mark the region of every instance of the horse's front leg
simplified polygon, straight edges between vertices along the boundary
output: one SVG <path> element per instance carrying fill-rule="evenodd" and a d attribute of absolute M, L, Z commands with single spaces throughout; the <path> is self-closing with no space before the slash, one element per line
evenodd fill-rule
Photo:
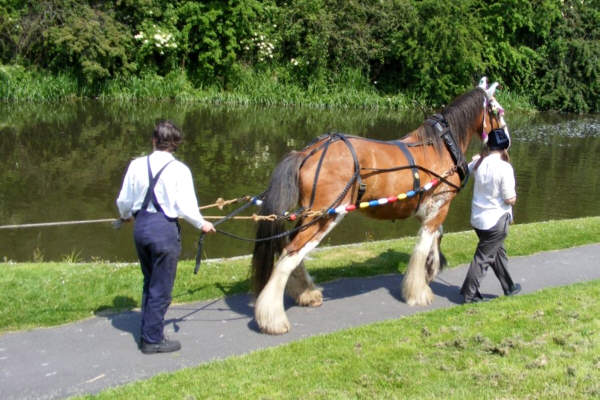
<path fill-rule="evenodd" d="M 417 242 L 410 258 L 408 266 L 402 282 L 402 294 L 407 304 L 411 306 L 418 305 L 429 305 L 433 300 L 433 293 L 427 282 L 426 265 L 426 261 L 434 242 L 437 238 L 436 236 L 437 230 L 431 231 L 425 226 L 421 226 Z"/>
<path fill-rule="evenodd" d="M 434 296 L 429 284 L 435 277 L 439 271 L 440 267 L 440 262 L 444 259 L 439 250 L 439 243 L 442 233 L 440 228 L 447 215 L 449 208 L 449 201 L 440 207 L 438 203 L 432 199 L 427 204 L 423 204 L 422 210 L 426 210 L 426 214 L 419 217 L 423 220 L 418 239 L 410 259 L 402 284 L 402 293 L 405 300 L 409 305 L 430 305 Z"/>

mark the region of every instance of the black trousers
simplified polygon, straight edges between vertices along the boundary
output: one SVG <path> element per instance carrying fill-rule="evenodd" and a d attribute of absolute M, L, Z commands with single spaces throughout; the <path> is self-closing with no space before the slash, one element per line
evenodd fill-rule
<path fill-rule="evenodd" d="M 136 215 L 134 231 L 134 239 L 144 278 L 143 285 L 142 302 L 141 337 L 146 343 L 160 343 L 163 339 L 164 317 L 172 299 L 172 291 L 176 274 L 177 263 L 181 250 L 181 244 L 178 223 L 169 219 L 161 212 L 151 213 L 141 209 Z"/>
<path fill-rule="evenodd" d="M 483 230 L 475 229 L 479 242 L 465 279 L 461 289 L 461 293 L 465 298 L 469 299 L 477 296 L 481 296 L 479 292 L 480 282 L 486 274 L 488 267 L 491 267 L 499 281 L 505 294 L 514 285 L 513 281 L 507 269 L 508 263 L 508 259 L 504 245 L 504 241 L 508 234 L 508 228 L 510 220 L 510 214 L 505 214 L 497 223 L 494 227 L 488 230 Z"/>

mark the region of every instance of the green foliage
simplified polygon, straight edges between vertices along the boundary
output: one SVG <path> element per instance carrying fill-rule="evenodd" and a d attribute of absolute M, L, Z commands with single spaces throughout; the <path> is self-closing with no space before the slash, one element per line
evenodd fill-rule
<path fill-rule="evenodd" d="M 192 1 L 180 1 L 175 12 L 178 18 L 178 27 L 181 33 L 182 63 L 187 69 L 191 78 L 201 84 L 210 84 L 218 81 L 222 86 L 226 86 L 228 81 L 235 72 L 237 59 L 242 52 L 242 43 L 247 42 L 255 33 L 252 28 L 260 19 L 261 14 L 269 7 L 269 2 L 263 2 L 256 0 L 228 0 L 227 2 L 207 1 L 202 2 Z"/>
<path fill-rule="evenodd" d="M 407 7 L 405 11 L 410 23 L 403 24 L 402 28 L 392 35 L 392 45 L 390 53 L 390 67 L 387 73 L 387 79 L 413 92 L 422 93 L 436 102 L 446 102 L 467 87 L 471 87 L 483 72 L 483 54 L 488 51 L 477 17 L 470 8 L 470 2 L 441 2 L 437 0 L 426 0 L 413 7 Z"/>
<path fill-rule="evenodd" d="M 274 16 L 274 24 L 278 29 L 277 33 L 278 50 L 277 59 L 290 73 L 290 78 L 306 87 L 313 85 L 326 84 L 338 74 L 348 70 L 358 70 L 367 78 L 377 79 L 385 59 L 386 51 L 389 45 L 388 38 L 400 24 L 399 18 L 402 18 L 401 7 L 396 7 L 393 2 L 375 0 L 357 1 L 300 0 L 281 4 Z"/>
<path fill-rule="evenodd" d="M 23 101 L 52 101 L 69 99 L 82 95 L 87 95 L 84 88 L 80 89 L 77 80 L 72 74 L 64 73 L 59 73 L 55 75 L 42 74 L 34 70 L 28 69 L 20 65 L 16 65 L 8 66 L 0 65 L 0 100 L 4 101 L 9 100 L 14 102 Z"/>
<path fill-rule="evenodd" d="M 535 92 L 538 105 L 543 108 L 579 112 L 600 111 L 600 1 L 594 1 L 586 7 L 582 1 L 565 1 L 565 6 L 562 13 L 563 17 L 560 23 L 553 29 L 552 39 L 539 48 L 545 56 L 538 65 L 537 74 L 540 78 L 535 87 Z"/>
<path fill-rule="evenodd" d="M 487 44 L 493 46 L 482 53 L 487 72 L 490 76 L 502 76 L 504 86 L 513 90 L 520 89 L 523 93 L 532 86 L 532 78 L 535 74 L 536 65 L 542 60 L 542 55 L 536 51 L 550 36 L 551 27 L 559 21 L 561 17 L 559 3 L 555 1 L 545 1 L 514 0 L 499 2 L 489 2 L 481 1 L 477 7 L 480 18 L 480 25 Z"/>
<path fill-rule="evenodd" d="M 96 94 L 108 86 L 113 93 L 116 84 L 105 86 L 106 81 L 131 82 L 130 75 L 147 82 L 146 76 L 166 76 L 183 71 L 195 88 L 235 92 L 243 85 L 249 69 L 283 88 L 302 91 L 311 96 L 328 95 L 336 84 L 350 75 L 354 90 L 375 90 L 384 97 L 399 93 L 425 99 L 431 104 L 442 104 L 476 83 L 482 74 L 501 82 L 504 87 L 540 108 L 582 112 L 599 112 L 600 0 L 506 0 L 499 2 L 479 0 L 450 1 L 434 0 L 266 0 L 193 1 L 189 0 L 119 0 L 112 2 L 85 0 L 44 0 L 36 2 L 0 0 L 0 63 L 47 69 L 53 74 L 68 73 L 80 80 L 79 94 Z"/>
<path fill-rule="evenodd" d="M 129 60 L 129 54 L 131 47 L 131 37 L 126 27 L 114 19 L 110 10 L 106 12 L 87 5 L 78 5 L 65 12 L 64 19 L 61 23 L 48 29 L 44 48 L 48 53 L 46 60 L 47 66 L 56 71 L 63 69 L 71 69 L 80 78 L 91 84 L 115 77 L 120 73 L 130 73 L 135 69 L 135 65 Z"/>

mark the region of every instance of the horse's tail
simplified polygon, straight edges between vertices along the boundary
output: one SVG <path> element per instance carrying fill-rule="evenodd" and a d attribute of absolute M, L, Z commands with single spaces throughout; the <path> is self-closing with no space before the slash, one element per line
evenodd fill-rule
<path fill-rule="evenodd" d="M 269 215 L 273 214 L 280 215 L 299 203 L 299 184 L 298 180 L 300 165 L 303 160 L 303 152 L 291 152 L 281 161 L 272 174 L 268 190 L 264 194 L 260 215 Z M 270 278 L 273 269 L 275 257 L 279 256 L 290 239 L 287 235 L 270 240 L 259 240 L 261 239 L 282 234 L 285 228 L 283 221 L 259 221 L 256 237 L 257 241 L 254 248 L 252 263 L 252 285 L 254 293 L 258 295 Z"/>

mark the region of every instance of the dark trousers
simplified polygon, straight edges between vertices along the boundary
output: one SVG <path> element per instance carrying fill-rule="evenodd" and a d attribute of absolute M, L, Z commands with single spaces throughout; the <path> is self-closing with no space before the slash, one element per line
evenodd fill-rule
<path fill-rule="evenodd" d="M 464 282 L 461 289 L 461 293 L 465 298 L 469 299 L 474 297 L 481 296 L 479 292 L 480 283 L 487 271 L 488 267 L 491 267 L 499 281 L 505 294 L 514 285 L 513 281 L 507 269 L 508 264 L 508 260 L 504 246 L 504 241 L 508 234 L 508 229 L 510 218 L 510 214 L 505 214 L 497 223 L 494 227 L 489 230 L 483 230 L 475 229 L 479 242 Z"/>
<path fill-rule="evenodd" d="M 161 212 L 151 213 L 141 209 L 136 215 L 134 231 L 134 239 L 144 278 L 143 284 L 142 301 L 141 338 L 147 343 L 160 343 L 163 339 L 164 317 L 172 299 L 172 291 L 176 274 L 177 263 L 181 250 L 181 244 L 178 225 L 176 221 L 170 220 Z"/>

